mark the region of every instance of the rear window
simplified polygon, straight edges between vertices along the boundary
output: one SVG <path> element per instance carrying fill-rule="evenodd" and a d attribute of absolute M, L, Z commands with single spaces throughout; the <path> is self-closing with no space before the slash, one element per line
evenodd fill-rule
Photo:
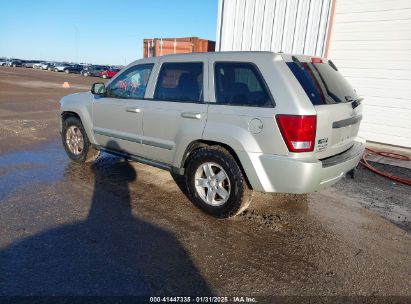
<path fill-rule="evenodd" d="M 298 61 L 287 62 L 288 66 L 301 85 L 313 104 L 314 105 L 333 104 L 338 103 L 351 102 L 358 99 L 358 96 L 355 91 L 348 82 L 335 67 L 332 63 L 330 64 L 326 62 L 322 63 L 314 63 L 302 62 Z"/>
<path fill-rule="evenodd" d="M 263 107 L 272 106 L 273 104 L 260 74 L 256 67 L 252 64 L 239 62 L 216 62 L 214 74 L 215 78 L 215 94 L 217 103 L 222 104 L 242 106 L 255 106 Z"/>

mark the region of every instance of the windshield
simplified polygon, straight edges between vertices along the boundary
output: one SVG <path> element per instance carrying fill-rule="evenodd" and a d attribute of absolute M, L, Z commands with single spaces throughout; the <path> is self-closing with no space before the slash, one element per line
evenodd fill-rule
<path fill-rule="evenodd" d="M 351 102 L 358 99 L 358 95 L 345 78 L 341 74 L 331 61 L 318 63 L 302 62 L 297 60 L 292 62 L 287 62 L 288 66 L 301 85 L 313 104 L 313 105 L 332 104 L 338 103 Z"/>

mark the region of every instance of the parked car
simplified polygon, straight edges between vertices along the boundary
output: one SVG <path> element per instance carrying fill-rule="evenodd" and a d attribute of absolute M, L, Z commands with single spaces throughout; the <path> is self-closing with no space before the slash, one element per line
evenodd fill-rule
<path fill-rule="evenodd" d="M 28 68 L 35 68 L 35 65 L 37 65 L 41 63 L 41 61 L 33 60 L 26 60 L 28 61 L 24 61 L 22 64 L 23 67 Z"/>
<path fill-rule="evenodd" d="M 10 60 L 7 64 L 7 66 L 12 67 L 22 67 L 23 61 L 18 59 L 14 59 Z"/>
<path fill-rule="evenodd" d="M 1 58 L 0 61 L 0 66 L 6 66 L 7 62 L 8 62 L 7 58 Z"/>
<path fill-rule="evenodd" d="M 54 72 L 64 72 L 66 68 L 67 68 L 71 65 L 68 63 L 56 63 L 53 69 Z"/>
<path fill-rule="evenodd" d="M 52 71 L 54 71 L 54 69 L 57 64 L 58 63 L 53 62 L 51 63 L 49 63 L 48 67 L 47 65 L 47 70 Z"/>
<path fill-rule="evenodd" d="M 250 203 L 253 191 L 296 193 L 308 193 L 334 184 L 359 163 L 365 148 L 364 142 L 356 137 L 362 117 L 361 99 L 332 62 L 324 58 L 279 54 L 268 52 L 222 52 L 218 53 L 203 53 L 144 58 L 131 64 L 105 85 L 101 83 L 94 83 L 90 92 L 68 95 L 60 101 L 62 143 L 70 159 L 79 163 L 92 162 L 103 151 L 168 170 L 174 174 L 184 176 L 187 192 L 194 204 L 215 217 L 230 217 L 238 214 L 247 208 Z"/>
<path fill-rule="evenodd" d="M 79 74 L 83 69 L 84 67 L 80 65 L 76 64 L 78 65 L 70 65 L 64 69 L 64 72 L 68 74 L 71 73 L 75 73 Z"/>
<path fill-rule="evenodd" d="M 105 70 L 102 71 L 99 76 L 105 79 L 114 77 L 121 69 L 119 68 L 110 67 L 109 69 Z"/>
<path fill-rule="evenodd" d="M 52 63 L 50 62 L 43 62 L 39 64 L 38 67 L 38 68 L 43 70 L 47 70 L 50 65 L 52 65 Z"/>
<path fill-rule="evenodd" d="M 86 67 L 81 71 L 81 75 L 86 77 L 90 76 L 99 77 L 101 72 L 110 68 L 107 66 L 96 65 L 92 65 L 87 67 Z"/>
<path fill-rule="evenodd" d="M 45 63 L 41 61 L 40 62 L 33 64 L 33 69 L 42 69 L 42 65 Z"/>

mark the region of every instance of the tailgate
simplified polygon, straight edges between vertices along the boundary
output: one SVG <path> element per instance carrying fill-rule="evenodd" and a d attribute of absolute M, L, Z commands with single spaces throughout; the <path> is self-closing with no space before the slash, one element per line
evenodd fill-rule
<path fill-rule="evenodd" d="M 316 158 L 319 159 L 325 158 L 342 152 L 350 148 L 353 144 L 354 140 L 357 135 L 362 117 L 362 104 L 353 109 L 352 103 L 343 103 L 339 104 L 315 106 L 317 113 L 317 128 L 315 146 Z"/>
<path fill-rule="evenodd" d="M 292 56 L 288 55 L 283 57 L 286 63 L 306 93 L 317 113 L 317 123 L 315 147 L 315 155 L 317 159 L 329 157 L 342 152 L 350 148 L 353 144 L 354 140 L 358 133 L 360 122 L 362 118 L 362 108 L 361 101 L 356 92 L 338 70 L 332 61 L 322 58 L 306 56 Z"/>

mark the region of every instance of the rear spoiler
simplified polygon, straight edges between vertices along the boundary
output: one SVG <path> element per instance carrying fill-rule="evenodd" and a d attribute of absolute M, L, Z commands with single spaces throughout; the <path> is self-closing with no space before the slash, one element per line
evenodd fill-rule
<path fill-rule="evenodd" d="M 304 56 L 305 58 L 303 62 L 316 63 L 327 63 L 336 71 L 338 71 L 338 69 L 335 65 L 331 60 L 325 58 L 308 56 Z M 303 69 L 303 67 L 302 62 L 298 59 L 296 55 L 292 55 L 291 58 L 291 60 L 295 63 L 302 69 Z M 288 61 L 289 59 L 290 58 L 286 55 L 283 55 L 283 60 Z M 311 60 L 305 61 L 305 59 L 307 59 L 309 58 Z"/>

